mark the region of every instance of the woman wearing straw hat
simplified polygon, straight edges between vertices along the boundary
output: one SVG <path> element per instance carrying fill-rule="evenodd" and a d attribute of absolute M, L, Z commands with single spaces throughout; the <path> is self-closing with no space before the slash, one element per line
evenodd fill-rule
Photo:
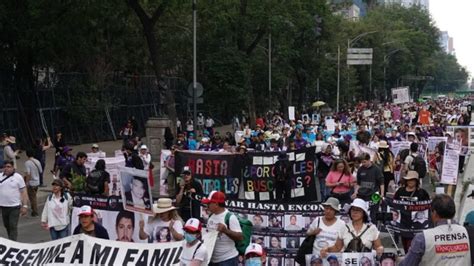
<path fill-rule="evenodd" d="M 349 210 L 349 217 L 351 218 L 351 222 L 347 223 L 338 233 L 337 239 L 334 245 L 329 247 L 323 248 L 320 253 L 322 257 L 326 257 L 329 252 L 366 252 L 375 249 L 378 255 L 382 254 L 384 249 L 379 236 L 380 233 L 376 226 L 368 222 L 369 221 L 368 204 L 363 200 L 358 198 L 353 201 Z"/>
<path fill-rule="evenodd" d="M 139 236 L 141 240 L 148 239 L 148 242 L 152 243 L 155 242 L 167 242 L 178 241 L 183 240 L 183 222 L 176 209 L 178 209 L 172 205 L 172 200 L 168 198 L 160 198 L 152 207 L 153 213 L 155 214 L 154 217 L 150 217 L 145 225 L 143 218 L 139 223 L 140 230 L 139 231 Z M 164 228 L 168 230 L 162 229 Z"/>

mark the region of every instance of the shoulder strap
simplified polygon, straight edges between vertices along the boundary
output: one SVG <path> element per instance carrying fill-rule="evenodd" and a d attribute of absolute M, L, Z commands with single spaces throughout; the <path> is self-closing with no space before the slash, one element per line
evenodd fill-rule
<path fill-rule="evenodd" d="M 225 216 L 224 221 L 228 229 L 230 229 L 230 216 L 234 214 L 232 213 L 229 211 L 228 211 Z"/>
<path fill-rule="evenodd" d="M 203 243 L 203 241 L 200 241 L 198 245 L 195 250 L 194 249 L 193 255 L 191 260 L 193 260 L 198 250 L 201 246 Z"/>
<path fill-rule="evenodd" d="M 11 177 L 16 173 L 14 171 L 13 173 L 9 175 L 2 180 L 0 181 L 0 185 L 1 184 Z"/>
<path fill-rule="evenodd" d="M 371 226 L 369 223 L 366 228 L 358 237 L 361 238 L 362 236 Z"/>
<path fill-rule="evenodd" d="M 319 229 L 321 217 L 318 217 L 317 229 L 318 227 Z"/>
<path fill-rule="evenodd" d="M 339 178 L 337 182 L 338 184 L 340 182 L 344 174 L 344 171 L 343 171 Z M 334 189 L 338 186 L 336 183 L 336 186 L 332 188 L 330 192 L 333 193 Z"/>
<path fill-rule="evenodd" d="M 346 227 L 348 231 L 352 236 L 354 238 L 356 238 L 355 234 L 351 231 L 347 224 L 345 224 Z"/>

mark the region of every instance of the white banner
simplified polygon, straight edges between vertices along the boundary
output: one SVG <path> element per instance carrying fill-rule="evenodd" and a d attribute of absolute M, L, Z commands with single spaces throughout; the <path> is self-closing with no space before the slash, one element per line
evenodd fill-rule
<path fill-rule="evenodd" d="M 293 106 L 289 106 L 288 109 L 289 116 L 289 120 L 295 120 L 295 107 Z"/>
<path fill-rule="evenodd" d="M 119 168 L 125 166 L 125 159 L 122 153 L 122 157 L 107 157 L 103 158 L 95 157 L 88 157 L 84 165 L 86 169 L 87 175 L 92 171 L 95 167 L 96 162 L 100 159 L 104 160 L 106 165 L 106 171 L 110 174 L 109 193 L 110 196 L 121 196 L 121 185 L 119 175 Z"/>
<path fill-rule="evenodd" d="M 409 88 L 407 87 L 401 87 L 397 88 L 393 88 L 392 91 L 392 95 L 393 103 L 396 104 L 400 104 L 408 102 L 410 102 L 409 92 Z"/>
<path fill-rule="evenodd" d="M 458 174 L 459 168 L 458 170 L 459 165 L 460 145 L 454 145 L 448 143 L 446 146 L 444 155 L 443 159 L 441 180 L 440 183 L 445 184 L 457 185 L 457 180 Z"/>
<path fill-rule="evenodd" d="M 167 180 L 169 173 L 169 171 L 165 166 L 169 158 L 170 158 L 171 152 L 170 150 L 163 150 L 161 151 L 160 160 L 160 178 L 159 183 L 160 195 L 163 196 L 168 196 L 168 189 Z"/>

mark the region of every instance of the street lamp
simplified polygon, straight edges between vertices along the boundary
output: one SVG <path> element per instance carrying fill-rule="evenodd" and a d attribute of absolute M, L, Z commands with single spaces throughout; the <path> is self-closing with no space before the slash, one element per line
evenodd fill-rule
<path fill-rule="evenodd" d="M 361 34 L 358 35 L 352 39 L 348 39 L 347 44 L 347 49 L 351 48 L 352 44 L 356 43 L 358 41 L 362 38 L 368 35 L 379 32 L 377 31 L 368 31 L 370 32 L 365 32 Z M 349 64 L 348 66 L 347 64 L 347 91 L 349 91 L 350 85 Z M 337 111 L 339 108 L 339 88 L 338 86 L 337 95 Z M 370 65 L 370 91 L 371 89 L 372 69 L 372 65 Z"/>
<path fill-rule="evenodd" d="M 389 60 L 392 55 L 402 50 L 400 49 L 394 49 L 384 56 L 384 61 L 383 59 L 384 67 L 383 73 L 384 77 L 384 80 L 383 89 L 384 87 L 385 101 L 387 98 L 386 79 L 386 69 L 388 65 Z"/>

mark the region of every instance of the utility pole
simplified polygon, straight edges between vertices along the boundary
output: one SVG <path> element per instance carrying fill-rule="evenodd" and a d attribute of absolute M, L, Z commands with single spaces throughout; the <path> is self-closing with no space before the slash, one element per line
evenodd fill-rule
<path fill-rule="evenodd" d="M 197 50 L 196 46 L 197 36 L 197 28 L 196 21 L 197 13 L 196 0 L 193 0 L 192 8 L 193 12 L 193 125 L 195 130 L 197 127 L 197 99 L 196 95 L 197 87 Z"/>
<path fill-rule="evenodd" d="M 269 95 L 269 111 L 272 106 L 272 80 L 271 82 L 272 76 L 272 61 L 271 57 L 272 49 L 272 44 L 271 33 L 269 33 L 268 46 L 268 77 Z"/>
<path fill-rule="evenodd" d="M 338 62 L 337 75 L 337 99 L 336 112 L 339 112 L 340 93 L 340 47 L 338 44 L 338 54 L 337 58 Z"/>

